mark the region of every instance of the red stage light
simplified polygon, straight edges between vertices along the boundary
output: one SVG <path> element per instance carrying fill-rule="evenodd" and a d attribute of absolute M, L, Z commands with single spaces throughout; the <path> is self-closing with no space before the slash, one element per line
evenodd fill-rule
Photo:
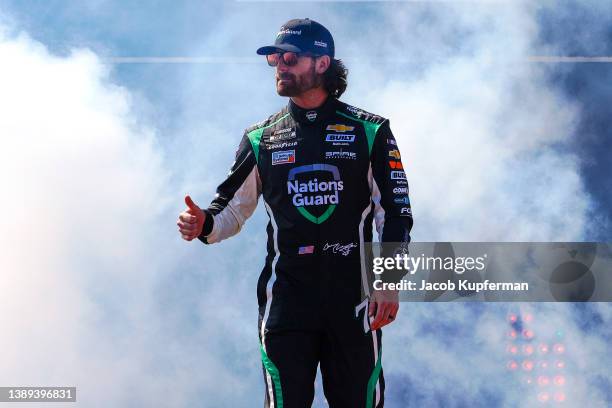
<path fill-rule="evenodd" d="M 562 344 L 558 343 L 553 346 L 553 348 L 554 352 L 558 354 L 563 354 L 565 350 L 565 346 Z"/>
<path fill-rule="evenodd" d="M 541 354 L 546 354 L 549 350 L 548 345 L 544 343 L 540 344 L 538 349 Z"/>
<path fill-rule="evenodd" d="M 524 360 L 522 364 L 522 368 L 526 371 L 530 371 L 532 370 L 534 365 L 532 361 L 528 360 Z"/>
<path fill-rule="evenodd" d="M 516 370 L 518 367 L 518 363 L 515 361 L 509 361 L 507 365 L 507 368 L 510 370 Z"/>
<path fill-rule="evenodd" d="M 556 362 L 556 368 L 559 369 L 563 369 L 565 366 L 565 362 L 560 360 Z"/>
<path fill-rule="evenodd" d="M 553 382 L 554 380 L 554 384 L 558 386 L 563 386 L 565 383 L 565 377 L 560 375 L 556 376 L 555 375 Z"/>
<path fill-rule="evenodd" d="M 539 376 L 537 380 L 539 386 L 548 386 L 550 382 L 549 378 L 546 376 Z"/>
<path fill-rule="evenodd" d="M 564 393 L 560 392 L 558 394 L 557 392 L 554 396 L 555 401 L 560 402 L 564 402 L 566 399 L 566 395 Z"/>
<path fill-rule="evenodd" d="M 538 395 L 538 400 L 541 402 L 548 402 L 550 398 L 550 396 L 547 392 L 543 392 L 539 394 Z"/>

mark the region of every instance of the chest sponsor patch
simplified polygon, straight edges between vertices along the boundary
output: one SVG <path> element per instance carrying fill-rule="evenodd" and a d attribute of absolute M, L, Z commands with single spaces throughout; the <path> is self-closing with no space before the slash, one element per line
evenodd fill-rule
<path fill-rule="evenodd" d="M 354 142 L 355 138 L 355 134 L 327 134 L 326 137 L 325 141 L 334 143 L 337 142 L 346 143 L 350 143 Z"/>
<path fill-rule="evenodd" d="M 306 165 L 290 168 L 287 181 L 287 193 L 299 213 L 308 220 L 316 224 L 320 224 L 326 221 L 332 214 L 340 201 L 340 192 L 343 191 L 343 184 L 338 167 L 327 163 L 318 163 L 314 164 Z"/>
<path fill-rule="evenodd" d="M 288 151 L 283 151 L 273 152 L 272 155 L 272 165 L 295 163 L 295 150 L 286 150 Z"/>
<path fill-rule="evenodd" d="M 404 171 L 391 171 L 391 179 L 396 180 L 406 180 L 406 175 Z"/>
<path fill-rule="evenodd" d="M 387 139 L 387 143 L 391 145 L 397 146 L 396 141 L 393 139 Z"/>
<path fill-rule="evenodd" d="M 394 201 L 397 204 L 401 204 L 410 205 L 410 201 L 408 197 L 406 196 L 405 196 L 401 198 L 395 198 Z"/>
<path fill-rule="evenodd" d="M 356 154 L 355 152 L 343 151 L 333 151 L 329 152 L 329 151 L 325 154 L 326 159 L 356 159 Z"/>
<path fill-rule="evenodd" d="M 408 192 L 407 187 L 396 187 L 393 189 L 393 193 L 396 194 L 407 194 Z"/>
<path fill-rule="evenodd" d="M 331 125 L 328 125 L 325 130 L 339 132 L 353 131 L 354 129 L 354 127 L 352 126 L 348 126 L 344 124 L 335 124 Z"/>
<path fill-rule="evenodd" d="M 294 147 L 297 145 L 297 141 L 288 142 L 284 141 L 286 142 L 283 142 L 275 144 L 271 144 L 267 145 L 267 148 L 270 150 L 286 148 Z"/>
<path fill-rule="evenodd" d="M 269 139 L 270 142 L 276 142 L 288 140 L 293 139 L 296 137 L 296 132 L 294 127 L 289 127 L 291 128 L 287 128 L 273 131 Z"/>

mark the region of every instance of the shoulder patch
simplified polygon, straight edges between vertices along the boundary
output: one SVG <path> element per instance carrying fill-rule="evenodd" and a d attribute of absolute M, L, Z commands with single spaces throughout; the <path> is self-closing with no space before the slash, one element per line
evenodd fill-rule
<path fill-rule="evenodd" d="M 245 130 L 246 135 L 250 142 L 253 149 L 256 160 L 259 162 L 259 153 L 260 143 L 265 129 L 273 126 L 277 123 L 281 121 L 289 115 L 285 107 L 282 110 L 270 116 L 265 120 L 256 124 L 251 126 Z"/>
<path fill-rule="evenodd" d="M 364 110 L 348 104 L 343 104 L 343 107 L 341 109 L 345 113 L 357 119 L 370 122 L 374 124 L 381 124 L 387 119 L 381 116 L 371 113 Z"/>
<path fill-rule="evenodd" d="M 369 154 L 371 155 L 374 142 L 378 130 L 387 119 L 363 110 L 359 108 L 343 103 L 342 102 L 340 108 L 337 112 L 337 114 L 362 123 L 366 134 L 368 144 Z"/>
<path fill-rule="evenodd" d="M 287 112 L 286 107 L 277 112 L 271 115 L 267 118 L 248 127 L 244 130 L 247 134 L 252 131 L 260 128 L 264 128 L 269 126 L 285 116 L 286 116 Z"/>

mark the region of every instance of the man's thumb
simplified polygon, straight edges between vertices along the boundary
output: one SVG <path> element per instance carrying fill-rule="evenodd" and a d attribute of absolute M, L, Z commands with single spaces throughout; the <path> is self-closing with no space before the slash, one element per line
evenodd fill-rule
<path fill-rule="evenodd" d="M 376 309 L 376 303 L 372 300 L 371 300 L 368 305 L 368 317 L 371 317 L 375 315 Z"/>
<path fill-rule="evenodd" d="M 193 201 L 189 195 L 186 195 L 185 198 L 185 202 L 186 204 L 190 209 L 196 211 L 201 209 L 193 202 Z"/>

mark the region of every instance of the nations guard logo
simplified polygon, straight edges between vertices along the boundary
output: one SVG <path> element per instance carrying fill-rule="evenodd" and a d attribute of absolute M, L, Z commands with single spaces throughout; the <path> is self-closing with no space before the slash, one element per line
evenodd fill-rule
<path fill-rule="evenodd" d="M 291 169 L 288 174 L 287 187 L 287 192 L 292 199 L 292 203 L 303 217 L 316 224 L 320 224 L 327 220 L 335 210 L 336 206 L 339 202 L 339 192 L 343 190 L 343 182 L 340 177 L 339 169 L 336 166 L 327 164 L 313 164 L 296 167 Z M 298 180 L 295 176 L 302 175 Z M 316 214 L 311 213 L 314 210 Z"/>

